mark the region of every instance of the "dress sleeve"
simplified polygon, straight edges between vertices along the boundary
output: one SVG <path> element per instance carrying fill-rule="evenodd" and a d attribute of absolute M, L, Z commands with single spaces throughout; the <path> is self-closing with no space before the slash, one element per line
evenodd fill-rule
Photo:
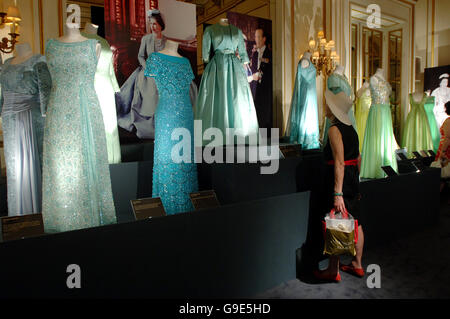
<path fill-rule="evenodd" d="M 242 31 L 239 28 L 238 53 L 243 63 L 248 63 L 250 62 L 246 48 L 246 47 Z"/>
<path fill-rule="evenodd" d="M 206 27 L 203 34 L 202 47 L 202 58 L 205 64 L 208 63 L 209 63 L 209 59 L 211 50 L 212 39 L 211 38 L 210 27 Z"/>
<path fill-rule="evenodd" d="M 50 73 L 47 66 L 46 62 L 41 60 L 34 65 L 34 70 L 36 74 L 39 93 L 40 107 L 42 116 L 45 116 L 51 91 L 52 85 L 52 81 Z"/>
<path fill-rule="evenodd" d="M 111 80 L 111 82 L 114 92 L 118 92 L 120 91 L 120 87 L 117 80 L 115 72 L 113 63 L 113 59 L 111 57 L 111 60 L 109 64 L 109 76 Z"/>
<path fill-rule="evenodd" d="M 158 75 L 158 69 L 156 65 L 156 61 L 155 56 L 154 54 L 151 54 L 148 58 L 146 62 L 146 67 L 144 73 L 145 76 L 150 77 L 157 77 Z"/>
<path fill-rule="evenodd" d="M 146 62 L 151 54 L 153 52 L 147 52 L 147 42 L 152 40 L 151 36 L 145 36 L 141 38 L 141 43 L 138 55 L 138 60 L 142 67 L 144 67 L 146 66 Z"/>

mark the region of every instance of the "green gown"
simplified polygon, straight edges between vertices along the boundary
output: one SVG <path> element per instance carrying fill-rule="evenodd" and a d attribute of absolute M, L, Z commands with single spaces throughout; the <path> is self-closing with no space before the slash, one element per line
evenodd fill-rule
<path fill-rule="evenodd" d="M 362 148 L 367 120 L 370 108 L 371 102 L 371 97 L 369 93 L 367 96 L 365 91 L 360 98 L 359 96 L 356 101 L 355 110 L 355 115 L 357 131 L 358 136 L 359 140 L 359 144 L 360 152 L 362 152 Z"/>
<path fill-rule="evenodd" d="M 198 98 L 195 110 L 195 120 L 202 120 L 203 133 L 209 128 L 216 128 L 220 129 L 225 139 L 227 127 L 239 130 L 236 135 L 242 136 L 246 143 L 252 141 L 248 136 L 257 136 L 259 126 L 254 102 L 243 63 L 249 62 L 242 31 L 233 25 L 224 26 L 219 23 L 206 28 L 203 35 L 202 48 L 203 61 L 207 64 L 202 77 Z M 215 55 L 210 59 L 211 47 Z M 208 145 L 208 140 L 203 142 Z M 237 52 L 240 58 L 236 56 Z"/>
<path fill-rule="evenodd" d="M 395 150 L 399 148 L 393 132 L 392 117 L 389 97 L 392 91 L 390 84 L 376 75 L 371 78 L 370 86 L 372 101 L 367 121 L 361 157 L 361 165 L 360 178 L 382 178 L 386 175 L 381 168 L 383 166 L 390 166 L 397 172 L 397 164 Z"/>
<path fill-rule="evenodd" d="M 426 112 L 429 125 L 432 138 L 433 142 L 433 148 L 434 152 L 437 152 L 440 142 L 440 135 L 439 128 L 437 124 L 435 115 L 434 114 L 435 101 L 435 97 L 431 96 L 428 96 L 424 104 L 425 112 Z"/>
<path fill-rule="evenodd" d="M 430 128 L 429 123 L 426 112 L 424 106 L 427 99 L 426 94 L 423 94 L 422 100 L 419 102 L 414 101 L 412 93 L 409 96 L 411 107 L 411 109 L 407 117 L 405 125 L 403 132 L 402 141 L 402 147 L 406 147 L 409 157 L 411 157 L 413 151 L 429 150 L 433 148 L 433 142 Z"/>

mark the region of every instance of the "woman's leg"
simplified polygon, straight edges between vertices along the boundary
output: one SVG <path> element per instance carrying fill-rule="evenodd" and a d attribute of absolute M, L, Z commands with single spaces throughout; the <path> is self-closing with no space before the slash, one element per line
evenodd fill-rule
<path fill-rule="evenodd" d="M 356 268 L 362 268 L 362 261 L 361 263 L 362 258 L 364 242 L 364 235 L 363 230 L 361 224 L 358 228 L 358 241 L 355 248 L 356 248 L 356 255 L 352 262 L 353 267 Z"/>

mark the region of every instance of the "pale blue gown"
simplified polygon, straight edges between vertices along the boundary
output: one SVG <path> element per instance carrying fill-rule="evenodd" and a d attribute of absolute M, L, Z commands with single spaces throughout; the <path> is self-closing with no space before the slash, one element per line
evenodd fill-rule
<path fill-rule="evenodd" d="M 302 60 L 299 60 L 291 105 L 286 135 L 289 136 L 290 143 L 296 143 L 301 144 L 302 149 L 316 149 L 320 148 L 319 135 L 318 108 L 317 103 L 316 78 L 316 69 L 310 61 L 308 68 L 303 68 L 301 64 Z"/>
<path fill-rule="evenodd" d="M 341 93 L 339 92 L 344 92 L 347 96 L 353 100 L 354 96 L 352 88 L 346 76 L 334 73 L 329 76 L 327 83 L 327 88 L 335 95 Z M 324 130 L 323 141 L 323 145 L 325 146 L 327 142 L 328 138 L 328 131 L 331 125 L 331 124 L 328 118 L 326 118 Z M 355 118 L 353 106 L 348 113 L 351 122 L 354 129 L 357 131 L 356 120 Z"/>
<path fill-rule="evenodd" d="M 203 35 L 202 48 L 203 61 L 207 64 L 202 77 L 195 113 L 195 119 L 202 121 L 203 132 L 209 128 L 219 128 L 225 138 L 227 128 L 239 130 L 236 134 L 242 138 L 247 143 L 251 142 L 250 136 L 257 137 L 259 128 L 257 116 L 251 91 L 243 63 L 249 62 L 242 31 L 233 25 L 224 26 L 219 23 L 206 28 Z M 210 59 L 211 47 L 215 55 Z M 228 141 L 233 145 L 236 141 Z"/>
<path fill-rule="evenodd" d="M 171 56 L 155 52 L 147 60 L 145 75 L 154 78 L 159 92 L 159 100 L 156 111 L 154 160 L 153 175 L 153 197 L 160 197 L 167 215 L 193 211 L 194 209 L 190 199 L 190 194 L 198 191 L 197 169 L 194 160 L 194 126 L 193 111 L 189 93 L 190 84 L 194 77 L 189 60 L 182 57 Z M 184 142 L 179 140 L 177 132 L 186 133 Z M 184 143 L 183 151 L 177 151 L 176 144 Z M 182 156 L 179 163 L 172 153 Z"/>
<path fill-rule="evenodd" d="M 98 61 L 96 53 L 97 41 L 91 39 L 80 42 L 65 43 L 52 39 L 47 42 L 46 58 L 53 81 L 53 85 L 48 106 L 44 137 L 43 178 L 43 216 L 45 233 L 50 233 L 74 230 L 115 223 L 116 217 L 112 193 L 104 124 L 101 110 L 94 86 L 94 80 Z"/>
<path fill-rule="evenodd" d="M 0 75 L 0 81 L 2 92 L 1 100 L 4 147 L 7 175 L 8 216 L 16 216 L 41 212 L 41 171 L 44 125 L 45 121 L 44 117 L 52 84 L 51 77 L 45 59 L 42 55 L 34 55 L 21 64 L 11 64 L 12 59 L 7 60 L 3 66 Z"/>

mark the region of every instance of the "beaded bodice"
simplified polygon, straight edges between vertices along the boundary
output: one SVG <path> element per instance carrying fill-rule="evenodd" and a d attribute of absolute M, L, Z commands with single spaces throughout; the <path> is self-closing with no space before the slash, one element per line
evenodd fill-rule
<path fill-rule="evenodd" d="M 386 81 L 382 79 L 375 75 L 371 78 L 370 85 L 371 94 L 372 100 L 372 104 L 382 104 L 389 105 L 390 103 L 389 97 L 390 97 L 392 90 L 391 85 Z"/>

